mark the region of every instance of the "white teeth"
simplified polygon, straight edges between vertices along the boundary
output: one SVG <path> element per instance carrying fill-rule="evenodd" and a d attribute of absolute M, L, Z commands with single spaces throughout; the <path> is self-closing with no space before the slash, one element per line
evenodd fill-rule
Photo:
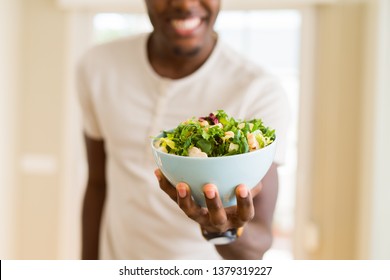
<path fill-rule="evenodd" d="M 201 19 L 197 17 L 192 17 L 194 18 L 186 19 L 178 19 L 172 20 L 172 23 L 173 27 L 179 30 L 191 30 L 197 27 L 200 23 Z"/>

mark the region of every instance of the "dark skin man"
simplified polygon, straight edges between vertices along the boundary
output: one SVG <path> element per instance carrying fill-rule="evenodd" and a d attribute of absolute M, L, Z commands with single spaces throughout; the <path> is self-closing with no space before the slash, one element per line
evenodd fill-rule
<path fill-rule="evenodd" d="M 209 233 L 223 233 L 230 229 L 244 228 L 243 233 L 236 241 L 225 245 L 216 245 L 217 252 L 225 259 L 261 259 L 272 243 L 272 221 L 278 190 L 278 180 L 277 167 L 274 163 L 260 184 L 249 191 L 244 184 L 236 187 L 237 205 L 224 209 L 218 194 L 217 186 L 210 184 L 203 186 L 208 208 L 201 208 L 192 200 L 189 186 L 183 183 L 173 187 L 158 169 L 155 173 L 161 188 L 168 195 L 178 204 L 178 211 L 182 211 L 191 219 L 198 223 L 202 231 Z M 193 73 L 203 65 L 213 51 L 217 38 L 214 28 L 215 22 L 220 9 L 220 0 L 145 0 L 146 5 L 153 28 L 148 44 L 148 55 L 149 61 L 156 73 L 163 77 L 174 79 L 183 78 Z M 104 141 L 91 139 L 87 135 L 85 139 L 89 169 L 87 188 L 84 200 L 83 215 L 82 259 L 98 259 L 99 230 L 106 194 L 106 155 L 104 147 Z"/>

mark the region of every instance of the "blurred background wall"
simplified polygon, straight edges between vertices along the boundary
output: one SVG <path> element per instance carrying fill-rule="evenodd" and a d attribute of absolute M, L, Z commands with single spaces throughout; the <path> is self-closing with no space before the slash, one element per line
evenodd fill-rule
<path fill-rule="evenodd" d="M 1 0 L 1 45 L 4 50 L 1 54 L 2 80 L 1 88 L 2 102 L 2 119 L 1 136 L 6 142 L 2 145 L 1 164 L 4 174 L 1 179 L 2 206 L 8 205 L 1 215 L 6 222 L 1 221 L 2 233 L 8 235 L 7 239 L 1 239 L 0 257 L 31 258 L 56 258 L 58 251 L 58 228 L 59 220 L 61 156 L 63 141 L 63 133 L 65 82 L 65 68 L 67 40 L 66 36 L 65 13 L 59 10 L 55 1 Z M 10 251 L 6 253 L 8 247 Z"/>
<path fill-rule="evenodd" d="M 8 1 L 0 0 L 0 87 L 0 229 L 0 258 L 7 256 L 12 258 L 16 256 L 14 245 L 16 207 L 14 173 L 14 160 L 16 133 L 15 127 L 16 119 L 16 97 L 18 90 L 18 86 L 17 77 L 18 73 L 20 37 L 19 35 L 20 21 L 20 5 L 19 1 Z"/>
<path fill-rule="evenodd" d="M 390 201 L 388 168 L 390 157 L 389 101 L 389 29 L 390 8 L 388 0 L 366 0 L 293 1 L 287 1 L 281 7 L 299 8 L 308 13 L 302 32 L 309 35 L 310 43 L 302 42 L 302 74 L 301 81 L 305 99 L 301 101 L 297 179 L 296 212 L 294 243 L 294 258 L 310 259 L 390 259 L 389 226 Z M 73 125 L 77 120 L 78 110 L 74 96 L 73 79 L 74 63 L 90 41 L 89 19 L 97 11 L 124 11 L 138 8 L 140 4 L 126 6 L 126 1 L 0 0 L 0 259 L 58 259 L 79 258 L 79 215 L 81 189 L 76 189 L 73 196 L 69 191 L 79 180 L 77 154 L 84 152 L 79 146 L 79 126 Z M 279 8 L 265 0 L 256 2 L 263 8 Z M 236 7 L 249 1 L 226 1 L 227 6 Z"/>

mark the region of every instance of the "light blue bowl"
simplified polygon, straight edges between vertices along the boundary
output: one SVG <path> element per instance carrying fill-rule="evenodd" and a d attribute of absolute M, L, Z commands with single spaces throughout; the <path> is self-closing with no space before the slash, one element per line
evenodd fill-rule
<path fill-rule="evenodd" d="M 194 199 L 200 206 L 206 207 L 205 199 L 202 189 L 205 184 L 211 183 L 216 185 L 224 207 L 236 205 L 235 189 L 239 184 L 243 183 L 250 189 L 256 186 L 262 179 L 270 167 L 273 161 L 276 149 L 276 141 L 264 148 L 248 153 L 222 157 L 214 157 L 204 158 L 181 156 L 165 153 L 155 148 L 154 144 L 155 140 L 151 140 L 153 154 L 158 167 L 174 187 L 180 182 L 184 182 L 189 185 Z M 161 137 L 162 135 L 156 136 Z"/>

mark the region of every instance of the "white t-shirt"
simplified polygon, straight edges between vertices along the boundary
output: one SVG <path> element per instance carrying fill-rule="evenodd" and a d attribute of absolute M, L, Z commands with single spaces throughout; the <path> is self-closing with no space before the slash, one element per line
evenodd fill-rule
<path fill-rule="evenodd" d="M 82 108 L 85 133 L 92 138 L 104 140 L 107 156 L 107 178 L 108 188 L 101 228 L 100 258 L 105 259 L 216 259 L 220 258 L 214 247 L 203 239 L 198 224 L 188 218 L 172 200 L 160 189 L 154 174 L 156 167 L 152 156 L 150 144 L 151 137 L 166 129 L 174 128 L 182 121 L 192 117 L 204 116 L 219 109 L 223 109 L 231 116 L 242 119 L 261 118 L 266 125 L 275 129 L 277 137 L 277 151 L 275 159 L 276 163 L 283 163 L 288 114 L 288 104 L 285 94 L 277 80 L 256 66 L 245 61 L 219 39 L 213 52 L 205 64 L 194 73 L 182 79 L 174 80 L 160 77 L 151 67 L 148 61 L 146 49 L 148 34 L 143 34 L 97 46 L 88 51 L 81 61 L 78 73 L 78 89 Z"/>

